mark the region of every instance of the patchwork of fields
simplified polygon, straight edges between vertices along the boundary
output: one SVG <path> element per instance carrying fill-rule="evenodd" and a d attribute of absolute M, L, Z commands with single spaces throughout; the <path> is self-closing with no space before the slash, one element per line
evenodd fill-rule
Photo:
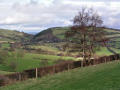
<path fill-rule="evenodd" d="M 20 72 L 24 70 L 30 69 L 38 67 L 48 66 L 51 65 L 56 64 L 61 61 L 70 60 L 77 60 L 79 59 L 72 56 L 66 56 L 66 52 L 61 51 L 55 47 L 52 47 L 50 43 L 49 45 L 33 45 L 29 47 L 36 49 L 41 49 L 43 50 L 51 53 L 51 52 L 55 53 L 53 55 L 45 54 L 33 53 L 25 52 L 23 57 L 19 57 L 17 58 L 16 56 L 16 58 L 12 56 L 9 56 L 5 62 L 7 63 L 3 65 L 4 64 L 0 64 L 0 70 L 4 72 L 5 71 L 9 72 L 13 72 L 15 71 Z M 112 53 L 111 52 L 106 49 L 108 48 L 102 47 L 99 52 L 98 50 L 96 53 L 97 56 L 104 56 L 114 54 Z M 3 44 L 2 46 L 2 49 L 10 48 L 10 45 L 6 43 L 7 44 Z M 16 64 L 16 66 L 14 70 L 12 68 L 10 65 L 11 63 Z M 120 50 L 116 49 L 112 49 L 118 53 L 120 53 Z M 58 54 L 61 53 L 65 56 L 59 56 L 56 54 Z M 76 53 L 71 54 L 73 55 Z M 8 53 L 11 54 L 11 52 Z"/>
<path fill-rule="evenodd" d="M 10 86 L 6 86 L 2 88 L 0 88 L 2 90 L 35 90 L 39 89 L 48 90 L 67 90 L 65 89 L 72 90 L 80 90 L 87 89 L 96 90 L 97 87 L 99 89 L 97 90 L 112 89 L 116 89 L 120 87 L 118 83 L 120 78 L 118 76 L 120 75 L 119 71 L 119 67 L 120 63 L 117 61 L 111 63 L 103 64 L 96 66 L 92 66 L 84 68 L 80 68 L 67 72 L 59 73 L 53 76 L 47 76 L 42 78 L 36 79 L 31 79 L 27 81 L 21 82 L 17 84 Z M 47 43 L 43 42 L 42 43 L 38 41 L 38 43 L 37 43 L 26 45 L 27 48 L 22 47 L 22 52 L 20 49 L 16 48 L 17 49 L 11 51 L 11 47 L 10 43 L 2 43 L 0 46 L 1 50 L 0 51 L 7 51 L 8 55 L 3 64 L 0 64 L 0 74 L 3 75 L 12 73 L 17 72 L 21 72 L 25 70 L 34 68 L 39 67 L 49 66 L 52 65 L 68 60 L 79 60 L 80 56 L 79 57 L 79 52 L 73 53 L 75 52 L 68 53 L 67 51 L 63 51 L 61 46 L 65 43 L 63 39 L 64 39 L 64 32 L 70 28 L 68 27 L 61 28 L 57 27 L 58 28 L 54 28 L 50 29 L 51 36 L 50 34 L 48 34 L 49 29 L 46 31 L 37 35 L 36 36 L 37 40 L 38 40 L 42 37 L 43 39 L 47 35 L 51 37 L 56 39 L 63 40 L 63 42 L 54 42 L 51 40 L 52 42 Z M 111 50 L 115 52 L 116 53 L 120 54 L 119 46 L 120 42 L 120 31 L 111 29 L 105 29 L 104 28 L 106 35 L 112 40 L 109 42 Z M 102 56 L 107 56 L 113 54 L 113 52 L 112 52 L 105 47 L 101 47 L 99 51 L 96 51 L 95 56 L 99 57 Z M 19 35 L 16 37 L 21 39 L 18 40 L 21 40 L 23 36 L 23 33 L 14 32 L 7 33 L 2 34 L 8 38 L 1 39 L 8 42 L 14 41 L 18 39 L 12 40 L 15 37 L 13 37 L 9 40 L 8 40 L 11 35 L 15 34 Z M 29 39 L 24 37 L 26 41 L 27 39 Z M 4 55 L 5 53 L 1 54 Z M 47 40 L 49 40 L 48 37 Z M 2 59 L 1 57 L 0 60 Z"/>

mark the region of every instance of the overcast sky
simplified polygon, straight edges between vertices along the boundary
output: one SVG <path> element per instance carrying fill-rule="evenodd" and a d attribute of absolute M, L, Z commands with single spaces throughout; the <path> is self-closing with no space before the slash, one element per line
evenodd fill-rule
<path fill-rule="evenodd" d="M 82 7 L 91 7 L 98 11 L 98 12 L 102 17 L 104 21 L 104 25 L 110 27 L 115 28 L 119 28 L 120 30 L 120 22 L 119 24 L 120 18 L 120 0 L 0 0 L 0 28 L 15 30 L 17 30 L 27 32 L 39 32 L 44 29 L 51 27 L 66 26 L 72 25 L 72 23 L 71 21 L 81 8 Z"/>

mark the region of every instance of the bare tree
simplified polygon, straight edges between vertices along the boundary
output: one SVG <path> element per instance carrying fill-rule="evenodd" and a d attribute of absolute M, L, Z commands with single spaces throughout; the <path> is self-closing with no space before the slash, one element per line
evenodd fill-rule
<path fill-rule="evenodd" d="M 68 51 L 72 50 L 72 52 L 74 51 L 81 52 L 79 53 L 83 56 L 83 60 L 90 59 L 93 53 L 94 54 L 96 50 L 97 49 L 102 45 L 106 45 L 106 41 L 108 40 L 105 36 L 104 31 L 102 29 L 102 24 L 103 22 L 101 18 L 98 14 L 97 12 L 96 12 L 92 9 L 90 9 L 82 8 L 80 12 L 75 16 L 73 21 L 73 25 L 70 30 L 65 33 L 66 40 L 68 41 L 66 45 L 65 46 L 65 47 L 70 50 Z"/>

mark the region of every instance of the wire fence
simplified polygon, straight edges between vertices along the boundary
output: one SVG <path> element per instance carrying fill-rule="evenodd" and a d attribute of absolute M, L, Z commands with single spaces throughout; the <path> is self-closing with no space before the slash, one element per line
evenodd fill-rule
<path fill-rule="evenodd" d="M 118 54 L 114 54 L 116 55 L 104 56 L 97 59 L 94 59 L 82 61 L 68 61 L 58 64 L 51 66 L 36 68 L 28 70 L 22 71 L 24 72 L 19 72 L 11 74 L 5 75 L 0 75 L 0 86 L 2 86 L 13 83 L 17 81 L 22 81 L 26 80 L 30 78 L 36 78 L 45 76 L 51 74 L 49 75 L 54 74 L 60 72 L 65 71 L 76 68 L 80 67 L 84 67 L 92 65 L 96 65 L 102 63 L 106 63 L 111 61 L 120 60 L 120 55 Z"/>

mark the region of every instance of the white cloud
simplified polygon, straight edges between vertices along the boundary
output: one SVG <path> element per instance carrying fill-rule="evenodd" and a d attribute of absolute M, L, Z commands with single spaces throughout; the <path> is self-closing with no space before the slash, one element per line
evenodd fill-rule
<path fill-rule="evenodd" d="M 116 25 L 118 25 L 117 28 L 120 28 L 118 22 L 119 24 L 120 13 L 120 9 L 119 11 L 120 6 L 120 2 L 119 2 L 116 0 L 109 2 L 105 0 L 84 0 L 12 0 L 14 1 L 8 0 L 2 0 L 2 2 L 0 5 L 0 28 L 2 28 L 15 29 L 20 30 L 19 28 L 20 26 L 24 27 L 23 30 L 26 31 L 30 30 L 31 31 L 37 31 L 41 30 L 45 28 L 58 26 L 62 26 L 71 25 L 72 23 L 71 21 L 72 19 L 77 13 L 80 9 L 80 8 L 84 6 L 88 7 L 92 7 L 96 10 L 98 11 L 98 12 L 102 17 L 105 23 L 105 25 L 116 28 Z M 11 3 L 8 2 L 11 1 Z"/>
<path fill-rule="evenodd" d="M 12 24 L 25 23 L 30 21 L 28 16 L 24 14 L 20 13 L 15 13 L 13 17 L 13 15 L 11 15 L 7 17 L 3 19 L 5 20 L 1 20 L 0 23 L 3 24 Z"/>

